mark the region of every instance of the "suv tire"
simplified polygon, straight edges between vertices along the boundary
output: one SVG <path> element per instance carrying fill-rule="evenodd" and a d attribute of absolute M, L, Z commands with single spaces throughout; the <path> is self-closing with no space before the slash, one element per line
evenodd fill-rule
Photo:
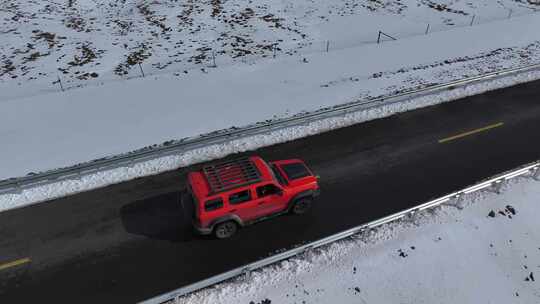
<path fill-rule="evenodd" d="M 233 221 L 228 221 L 221 223 L 217 224 L 215 228 L 214 229 L 214 234 L 216 238 L 220 239 L 224 239 L 232 237 L 237 231 L 238 229 L 238 225 Z"/>
<path fill-rule="evenodd" d="M 291 213 L 295 214 L 296 215 L 301 215 L 307 213 L 311 208 L 313 200 L 311 197 L 305 197 L 299 199 L 294 202 L 291 209 Z"/>

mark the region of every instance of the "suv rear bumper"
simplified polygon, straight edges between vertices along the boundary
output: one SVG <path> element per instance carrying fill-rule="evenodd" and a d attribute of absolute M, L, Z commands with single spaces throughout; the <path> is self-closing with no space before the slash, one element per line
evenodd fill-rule
<path fill-rule="evenodd" d="M 201 227 L 195 223 L 193 225 L 195 232 L 201 235 L 207 235 L 212 234 L 212 228 L 202 227 Z"/>

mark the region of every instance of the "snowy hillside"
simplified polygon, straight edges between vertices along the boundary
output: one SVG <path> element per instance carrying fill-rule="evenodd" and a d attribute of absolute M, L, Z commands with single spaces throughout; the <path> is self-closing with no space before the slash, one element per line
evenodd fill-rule
<path fill-rule="evenodd" d="M 9 97 L 21 96 L 59 89 L 61 81 L 64 88 L 104 81 L 118 80 L 136 76 L 169 72 L 186 73 L 190 70 L 205 68 L 215 63 L 221 66 L 235 62 L 252 62 L 264 57 L 291 55 L 345 48 L 375 42 L 379 30 L 399 38 L 468 25 L 472 22 L 481 23 L 530 13 L 539 6 L 532 0 L 484 0 L 478 1 L 450 0 L 298 0 L 272 1 L 208 0 L 204 1 L 184 0 L 60 0 L 54 1 L 1 0 L 0 7 L 0 101 Z"/>
<path fill-rule="evenodd" d="M 220 303 L 224 304 L 251 303 L 265 304 L 324 303 L 356 304 L 361 303 L 489 303 L 496 304 L 519 303 L 540 303 L 540 228 L 538 199 L 540 195 L 540 181 L 522 179 L 517 183 L 513 182 L 502 195 L 491 193 L 469 196 L 459 207 L 445 206 L 419 216 L 412 221 L 385 225 L 367 235 L 334 244 L 307 254 L 255 272 L 248 278 L 242 278 L 207 289 L 181 299 L 179 303 L 190 304 Z"/>

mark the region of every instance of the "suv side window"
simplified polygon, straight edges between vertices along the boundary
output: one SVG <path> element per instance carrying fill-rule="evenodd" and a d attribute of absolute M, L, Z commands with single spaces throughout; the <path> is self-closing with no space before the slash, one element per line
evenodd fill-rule
<path fill-rule="evenodd" d="M 249 189 L 246 190 L 234 193 L 229 196 L 229 203 L 235 205 L 233 204 L 238 204 L 246 202 L 251 200 L 251 194 Z"/>
<path fill-rule="evenodd" d="M 260 186 L 256 188 L 257 196 L 260 198 L 276 194 L 280 192 L 280 190 L 276 185 L 272 184 L 268 184 L 266 185 Z"/>
<path fill-rule="evenodd" d="M 219 209 L 223 207 L 223 202 L 222 198 L 217 198 L 215 199 L 214 199 L 206 201 L 204 207 L 205 207 L 205 211 L 211 211 Z"/>

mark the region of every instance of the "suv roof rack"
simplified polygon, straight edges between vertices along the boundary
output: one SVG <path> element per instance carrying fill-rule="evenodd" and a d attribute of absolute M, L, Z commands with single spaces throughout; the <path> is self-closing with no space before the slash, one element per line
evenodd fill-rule
<path fill-rule="evenodd" d="M 202 170 L 210 187 L 210 193 L 217 193 L 254 183 L 261 181 L 261 175 L 258 169 L 249 157 L 242 158 L 212 165 L 205 166 Z"/>

